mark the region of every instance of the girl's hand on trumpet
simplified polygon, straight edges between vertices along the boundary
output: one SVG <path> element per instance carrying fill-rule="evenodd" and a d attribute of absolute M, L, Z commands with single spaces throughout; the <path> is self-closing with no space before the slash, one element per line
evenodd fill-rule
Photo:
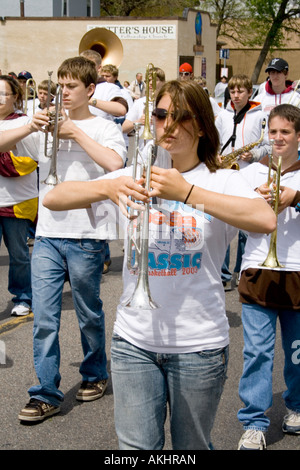
<path fill-rule="evenodd" d="M 179 201 L 184 202 L 189 191 L 191 186 L 191 184 L 186 181 L 178 170 L 174 168 L 170 169 L 163 169 L 152 165 L 151 172 L 151 186 L 152 190 L 150 193 L 150 197 L 159 197 L 163 199 L 175 200 Z"/>
<path fill-rule="evenodd" d="M 148 203 L 149 201 L 148 191 L 142 186 L 145 182 L 143 178 L 134 182 L 131 176 L 120 176 L 120 177 L 109 181 L 109 184 L 107 190 L 107 195 L 109 199 L 120 207 L 121 211 L 127 218 L 132 219 L 136 218 L 138 214 L 133 215 L 129 212 L 128 207 L 138 211 L 143 211 L 145 208 L 144 204 Z"/>

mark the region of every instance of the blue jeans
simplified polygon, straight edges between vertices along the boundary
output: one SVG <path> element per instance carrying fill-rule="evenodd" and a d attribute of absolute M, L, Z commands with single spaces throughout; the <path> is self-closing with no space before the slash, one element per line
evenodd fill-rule
<path fill-rule="evenodd" d="M 9 256 L 9 268 L 8 291 L 15 297 L 11 300 L 17 304 L 22 304 L 30 307 L 32 302 L 31 279 L 31 266 L 29 250 L 27 243 L 28 232 L 30 225 L 30 220 L 7 217 L 0 216 L 0 242 L 1 244 L 2 237 L 7 248 Z"/>
<path fill-rule="evenodd" d="M 238 241 L 237 248 L 236 261 L 234 269 L 234 273 L 239 273 L 241 268 L 242 256 L 243 256 L 248 235 L 242 231 L 240 230 L 238 233 Z M 222 281 L 225 282 L 231 281 L 232 277 L 232 273 L 231 273 L 229 268 L 230 262 L 230 244 L 227 248 L 227 249 L 221 272 Z"/>
<path fill-rule="evenodd" d="M 271 420 L 265 414 L 272 404 L 272 377 L 277 318 L 279 318 L 281 328 L 282 344 L 285 356 L 284 376 L 287 389 L 283 394 L 286 407 L 294 411 L 300 412 L 300 312 L 267 308 L 254 304 L 242 304 L 242 319 L 244 331 L 244 367 L 239 387 L 240 398 L 246 406 L 238 411 L 238 418 L 243 425 L 245 429 L 255 429 L 263 431 L 267 431 Z"/>
<path fill-rule="evenodd" d="M 115 424 L 121 450 L 161 450 L 164 445 L 164 428 L 168 402 L 170 410 L 170 425 L 173 450 L 206 450 L 211 449 L 210 436 L 226 376 L 228 357 L 228 347 L 215 350 L 184 354 L 160 354 L 147 351 L 134 346 L 118 336 L 113 334 L 111 353 L 112 376 L 114 395 Z"/>
<path fill-rule="evenodd" d="M 98 381 L 108 378 L 105 345 L 105 335 L 104 314 L 100 297 L 100 283 L 103 269 L 105 241 L 86 239 L 79 240 L 71 239 L 51 239 L 37 236 L 32 255 L 32 279 L 34 320 L 33 335 L 34 363 L 37 376 L 40 384 L 29 389 L 30 396 L 39 399 L 56 406 L 63 400 L 63 394 L 59 389 L 61 376 L 59 371 L 60 363 L 59 331 L 61 314 L 62 297 L 65 275 L 68 270 L 76 314 L 78 319 L 81 336 L 81 340 L 84 357 L 80 367 L 80 371 L 83 381 Z"/>

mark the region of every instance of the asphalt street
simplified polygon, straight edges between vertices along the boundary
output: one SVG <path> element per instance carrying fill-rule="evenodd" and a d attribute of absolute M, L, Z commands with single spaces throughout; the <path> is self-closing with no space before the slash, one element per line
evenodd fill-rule
<path fill-rule="evenodd" d="M 0 250 L 0 365 L 1 389 L 0 412 L 0 450 L 95 450 L 116 451 L 118 447 L 114 426 L 113 409 L 113 392 L 110 380 L 106 394 L 97 401 L 86 403 L 76 402 L 75 395 L 82 379 L 78 371 L 82 356 L 79 332 L 69 284 L 64 284 L 63 303 L 60 337 L 61 351 L 61 389 L 66 396 L 61 408 L 61 413 L 39 424 L 21 424 L 17 417 L 20 410 L 28 400 L 27 389 L 36 382 L 32 353 L 32 336 L 33 316 L 15 318 L 9 315 L 12 307 L 11 296 L 7 291 L 8 255 L 3 243 Z M 226 293 L 226 305 L 230 328 L 230 359 L 227 379 L 214 428 L 212 441 L 216 450 L 236 450 L 239 439 L 243 429 L 235 416 L 241 404 L 238 395 L 238 383 L 242 368 L 242 351 L 243 345 L 240 303 L 236 289 Z M 283 357 L 280 344 L 279 329 L 275 358 L 273 384 L 273 406 L 268 412 L 271 419 L 271 425 L 267 437 L 267 450 L 300 450 L 300 436 L 290 436 L 282 433 L 281 425 L 285 410 L 281 395 L 285 389 L 282 373 L 283 365 Z M 110 366 L 110 342 L 117 304 L 122 288 L 121 272 L 123 255 L 122 242 L 116 240 L 110 244 L 112 256 L 112 263 L 109 273 L 104 276 L 101 285 L 101 296 L 103 300 L 106 317 L 107 351 L 108 359 Z M 166 451 L 171 449 L 169 433 L 166 424 Z"/>

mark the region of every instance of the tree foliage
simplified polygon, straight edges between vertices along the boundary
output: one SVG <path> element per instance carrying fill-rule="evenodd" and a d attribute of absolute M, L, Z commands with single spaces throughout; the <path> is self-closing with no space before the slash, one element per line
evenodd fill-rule
<path fill-rule="evenodd" d="M 179 15 L 181 16 L 184 9 L 189 7 L 190 8 L 199 6 L 199 0 L 101 0 L 100 6 L 101 8 L 101 16 L 140 16 L 144 17 L 151 16 L 170 16 Z"/>
<path fill-rule="evenodd" d="M 298 19 L 300 14 L 300 7 L 299 0 L 246 0 L 242 2 L 238 0 L 205 0 L 200 2 L 202 9 L 209 11 L 213 19 L 217 24 L 217 33 L 219 39 L 225 39 L 229 37 L 244 46 L 261 48 L 261 50 L 251 78 L 254 83 L 256 83 L 264 62 L 270 52 L 277 48 L 281 48 L 287 43 L 290 33 L 300 33 L 300 28 Z"/>

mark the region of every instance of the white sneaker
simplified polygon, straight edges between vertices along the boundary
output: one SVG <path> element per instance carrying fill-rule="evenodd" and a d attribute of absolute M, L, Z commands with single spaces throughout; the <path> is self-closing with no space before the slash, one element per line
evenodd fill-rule
<path fill-rule="evenodd" d="M 265 433 L 261 431 L 252 429 L 248 429 L 242 436 L 239 442 L 238 446 L 238 450 L 263 450 L 266 448 Z"/>
<path fill-rule="evenodd" d="M 284 417 L 282 427 L 283 432 L 289 433 L 292 434 L 300 434 L 300 414 L 299 412 L 295 412 L 291 410 L 287 409 L 287 413 L 289 413 L 285 416 Z"/>
<path fill-rule="evenodd" d="M 16 304 L 13 308 L 11 312 L 11 315 L 18 316 L 25 316 L 32 312 L 29 306 L 27 306 L 20 304 Z"/>

